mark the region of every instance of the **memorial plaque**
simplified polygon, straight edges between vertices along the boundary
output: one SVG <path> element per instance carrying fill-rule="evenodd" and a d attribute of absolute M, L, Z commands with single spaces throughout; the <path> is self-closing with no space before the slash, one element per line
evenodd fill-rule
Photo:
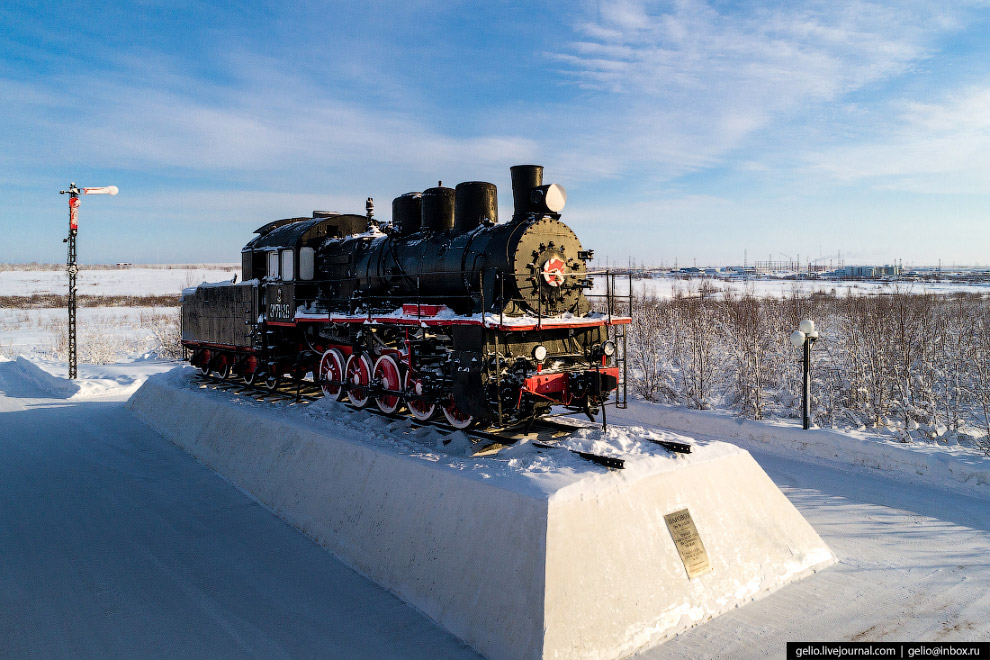
<path fill-rule="evenodd" d="M 697 529 L 688 510 L 684 509 L 663 516 L 669 530 L 689 578 L 689 580 L 712 571 L 709 559 Z"/>

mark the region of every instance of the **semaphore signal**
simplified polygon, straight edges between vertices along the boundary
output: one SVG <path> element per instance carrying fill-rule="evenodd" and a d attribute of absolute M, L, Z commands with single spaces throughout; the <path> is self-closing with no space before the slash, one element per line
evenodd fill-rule
<path fill-rule="evenodd" d="M 78 210 L 80 203 L 79 194 L 91 195 L 98 194 L 115 195 L 119 193 L 116 186 L 80 188 L 74 183 L 70 183 L 69 189 L 60 191 L 60 194 L 69 194 L 69 235 L 63 242 L 68 242 L 67 272 L 69 276 L 68 312 L 69 318 L 68 341 L 69 360 L 68 375 L 69 379 L 75 379 L 77 375 L 77 360 L 76 287 L 76 278 L 78 271 L 76 252 L 76 237 L 78 230 Z"/>

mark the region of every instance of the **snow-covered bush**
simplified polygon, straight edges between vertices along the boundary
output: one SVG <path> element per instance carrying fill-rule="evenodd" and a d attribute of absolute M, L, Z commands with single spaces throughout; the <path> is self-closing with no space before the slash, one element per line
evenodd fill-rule
<path fill-rule="evenodd" d="M 170 313 L 156 312 L 146 319 L 142 319 L 142 325 L 148 329 L 151 334 L 153 345 L 151 349 L 154 354 L 163 359 L 180 359 L 183 353 L 180 330 L 179 315 L 176 310 Z"/>
<path fill-rule="evenodd" d="M 724 407 L 751 418 L 800 416 L 802 384 L 800 354 L 786 339 L 804 317 L 814 319 L 821 333 L 813 348 L 813 421 L 822 426 L 869 427 L 882 430 L 903 441 L 962 442 L 990 451 L 990 300 L 974 294 L 937 295 L 901 292 L 866 295 L 803 294 L 796 290 L 783 299 L 757 297 L 752 293 L 716 293 L 691 285 L 675 290 L 671 299 L 637 296 L 629 338 L 630 386 L 642 398 L 703 408 Z"/>
<path fill-rule="evenodd" d="M 182 355 L 179 332 L 179 316 L 177 308 L 170 308 L 145 310 L 137 309 L 130 310 L 126 309 L 101 310 L 81 318 L 85 310 L 80 310 L 77 351 L 78 362 L 86 364 L 110 364 L 149 353 L 165 359 L 179 359 Z M 68 360 L 68 328 L 67 318 L 61 315 L 37 321 L 41 337 L 40 355 L 55 362 Z"/>

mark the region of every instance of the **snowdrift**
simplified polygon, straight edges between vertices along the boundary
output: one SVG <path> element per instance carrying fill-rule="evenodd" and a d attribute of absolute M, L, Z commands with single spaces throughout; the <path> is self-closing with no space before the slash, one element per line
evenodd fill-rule
<path fill-rule="evenodd" d="M 450 438 L 433 429 L 417 429 L 409 422 L 384 419 L 325 400 L 306 408 L 266 404 L 199 387 L 185 368 L 148 379 L 127 405 L 140 418 L 360 571 L 419 609 L 491 659 L 620 658 L 770 592 L 834 561 L 833 554 L 746 452 L 723 442 L 695 443 L 692 455 L 676 455 L 641 439 L 651 433 L 641 428 L 586 429 L 572 440 L 578 447 L 625 456 L 628 469 L 611 472 L 561 449 L 542 450 L 525 443 L 487 458 L 469 456 L 472 441 L 460 432 Z M 681 552 L 700 540 L 708 564 L 692 578 Z M 669 517 L 687 510 L 697 530 L 676 544 Z"/>
<path fill-rule="evenodd" d="M 792 459 L 869 468 L 883 471 L 885 476 L 907 482 L 929 485 L 990 499 L 990 459 L 962 448 L 920 444 L 903 444 L 855 432 L 840 432 L 827 429 L 802 429 L 796 425 L 749 420 L 717 412 L 692 410 L 674 406 L 632 401 L 629 408 L 612 415 L 626 423 L 654 424 L 676 431 L 723 438 L 748 448 L 777 453 Z"/>
<path fill-rule="evenodd" d="M 26 380 L 57 398 L 70 399 L 83 399 L 93 397 L 128 397 L 136 391 L 150 374 L 172 369 L 176 364 L 154 360 L 145 360 L 138 366 L 133 363 L 126 365 L 79 365 L 79 378 L 72 380 L 67 379 L 67 366 L 63 363 L 56 363 L 38 360 L 31 360 L 24 356 L 18 356 L 13 362 L 13 368 Z"/>

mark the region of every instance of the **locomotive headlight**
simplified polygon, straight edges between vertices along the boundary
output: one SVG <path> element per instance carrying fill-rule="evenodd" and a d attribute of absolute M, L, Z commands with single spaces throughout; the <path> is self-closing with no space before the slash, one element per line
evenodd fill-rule
<path fill-rule="evenodd" d="M 616 352 L 616 346 L 614 342 L 609 340 L 602 343 L 602 350 L 605 356 L 612 357 Z"/>
<path fill-rule="evenodd" d="M 533 349 L 532 354 L 534 359 L 538 362 L 542 362 L 546 359 L 548 352 L 545 346 L 539 345 Z"/>
<path fill-rule="evenodd" d="M 559 213 L 565 206 L 567 197 L 565 188 L 558 184 L 550 184 L 532 189 L 530 196 L 531 203 L 541 211 L 548 211 L 554 213 Z"/>

